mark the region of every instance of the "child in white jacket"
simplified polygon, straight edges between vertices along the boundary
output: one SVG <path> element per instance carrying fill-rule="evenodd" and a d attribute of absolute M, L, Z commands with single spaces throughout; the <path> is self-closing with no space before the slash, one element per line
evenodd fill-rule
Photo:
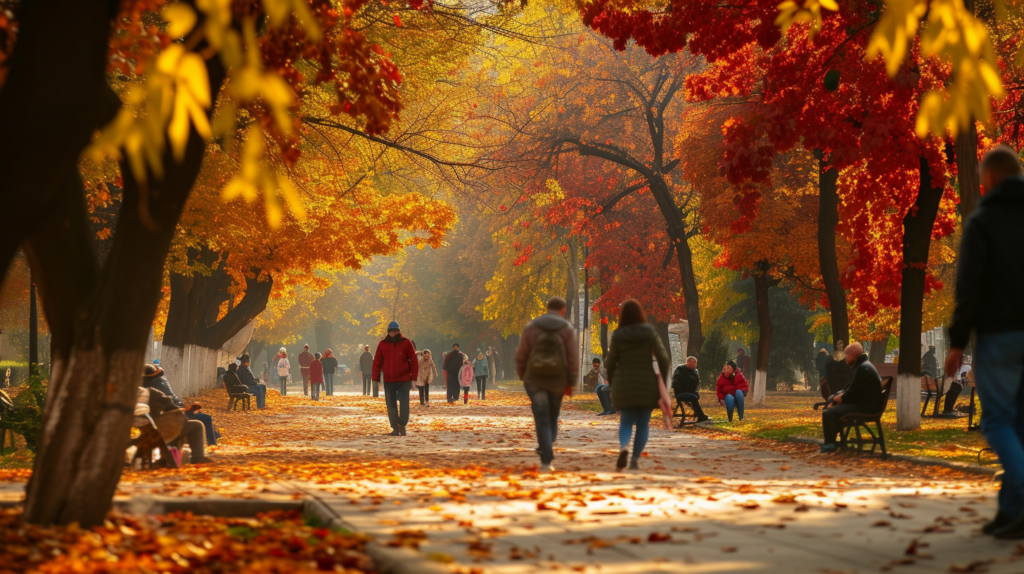
<path fill-rule="evenodd" d="M 287 385 L 290 374 L 290 364 L 288 360 L 286 352 L 282 352 L 281 357 L 277 365 L 277 372 L 280 382 L 280 391 L 282 396 L 286 396 L 287 392 Z"/>

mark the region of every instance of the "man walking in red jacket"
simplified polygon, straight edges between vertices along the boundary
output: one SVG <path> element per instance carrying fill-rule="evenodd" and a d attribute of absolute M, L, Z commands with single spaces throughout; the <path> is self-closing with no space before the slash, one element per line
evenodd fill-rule
<path fill-rule="evenodd" d="M 409 396 L 413 380 L 418 378 L 418 364 L 415 347 L 410 340 L 402 336 L 399 325 L 395 320 L 388 325 L 388 336 L 379 343 L 374 357 L 372 371 L 372 380 L 376 383 L 383 379 L 387 409 L 390 424 L 393 429 L 391 436 L 405 436 L 409 415 Z"/>
<path fill-rule="evenodd" d="M 298 355 L 298 360 L 300 367 L 300 371 L 303 383 L 304 396 L 309 396 L 310 366 L 314 359 L 314 355 L 309 350 L 309 344 L 304 345 L 304 351 Z"/>

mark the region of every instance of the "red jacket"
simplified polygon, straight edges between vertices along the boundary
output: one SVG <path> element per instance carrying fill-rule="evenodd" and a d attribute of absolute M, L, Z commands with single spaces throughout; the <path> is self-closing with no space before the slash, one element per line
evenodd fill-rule
<path fill-rule="evenodd" d="M 323 368 L 322 364 L 320 360 L 314 359 L 310 364 L 309 368 L 310 372 L 310 376 L 309 383 L 324 383 L 323 372 Z"/>
<path fill-rule="evenodd" d="M 736 390 L 742 390 L 745 396 L 749 391 L 749 386 L 747 381 L 741 372 L 736 372 L 733 377 L 727 377 L 723 374 L 720 375 L 717 381 L 716 389 L 718 398 L 721 402 L 728 395 L 734 394 Z"/>
<path fill-rule="evenodd" d="M 304 350 L 298 357 L 298 361 L 301 369 L 309 369 L 310 365 L 315 357 L 313 354 L 308 351 Z"/>
<path fill-rule="evenodd" d="M 410 340 L 399 334 L 394 337 L 388 336 L 378 344 L 373 362 L 372 381 L 380 381 L 383 374 L 383 382 L 410 382 L 418 379 L 418 361 L 415 348 Z"/>

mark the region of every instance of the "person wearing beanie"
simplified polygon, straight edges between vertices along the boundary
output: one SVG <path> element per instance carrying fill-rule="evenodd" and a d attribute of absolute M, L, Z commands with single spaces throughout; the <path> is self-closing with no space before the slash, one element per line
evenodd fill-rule
<path fill-rule="evenodd" d="M 146 364 L 144 368 L 142 387 L 147 389 L 156 390 L 163 394 L 179 408 L 185 410 L 186 417 L 191 421 L 195 421 L 203 425 L 207 445 L 215 446 L 220 435 L 215 429 L 211 415 L 201 412 L 201 405 L 194 403 L 186 409 L 183 403 L 175 394 L 163 371 L 158 365 Z"/>
<path fill-rule="evenodd" d="M 717 381 L 716 390 L 719 403 L 726 407 L 728 420 L 732 423 L 734 410 L 738 415 L 740 422 L 744 417 L 744 397 L 749 391 L 748 382 L 738 368 L 736 362 L 729 360 L 725 364 Z"/>
<path fill-rule="evenodd" d="M 385 400 L 390 424 L 393 430 L 390 436 L 405 436 L 409 417 L 409 396 L 413 381 L 417 379 L 419 366 L 414 345 L 410 340 L 402 336 L 399 325 L 395 320 L 388 325 L 388 335 L 378 344 L 372 366 L 372 379 L 375 383 L 383 382 L 385 393 Z"/>
<path fill-rule="evenodd" d="M 313 401 L 319 401 L 321 388 L 324 383 L 324 377 L 323 366 L 321 360 L 322 355 L 318 352 L 314 354 L 314 359 L 310 365 L 310 373 L 311 397 Z"/>

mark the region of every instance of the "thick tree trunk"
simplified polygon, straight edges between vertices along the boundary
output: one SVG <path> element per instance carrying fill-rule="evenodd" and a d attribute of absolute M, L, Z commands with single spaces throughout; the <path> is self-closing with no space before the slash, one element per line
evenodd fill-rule
<path fill-rule="evenodd" d="M 915 430 L 920 428 L 920 400 L 921 338 L 926 271 L 932 232 L 943 192 L 943 186 L 933 187 L 927 159 L 920 157 L 920 188 L 914 205 L 903 220 L 904 231 L 903 246 L 904 267 L 902 273 L 899 360 L 897 371 L 897 430 Z"/>
<path fill-rule="evenodd" d="M 755 299 L 759 330 L 759 335 L 755 365 L 755 375 L 751 392 L 751 403 L 757 405 L 763 405 L 765 400 L 767 380 L 767 373 L 772 335 L 772 327 L 769 309 L 769 289 L 774 281 L 767 274 L 768 264 L 761 261 L 758 265 L 758 272 L 754 275 Z"/>
<path fill-rule="evenodd" d="M 600 323 L 600 342 L 602 353 L 602 358 L 607 357 L 608 349 L 609 331 L 607 322 L 602 320 Z"/>
<path fill-rule="evenodd" d="M 120 2 L 114 0 L 87 2 L 76 0 L 33 0 L 21 3 L 17 13 L 18 27 L 17 48 L 10 56 L 8 73 L 0 93 L 0 179 L 5 215 L 0 241 L 0 277 L 6 269 L 23 240 L 40 228 L 75 173 L 82 149 L 89 143 L 96 129 L 111 120 L 120 106 L 120 101 L 105 82 L 110 28 Z M 74 87 L 73 105 L 68 98 L 68 86 Z"/>
<path fill-rule="evenodd" d="M 689 330 L 687 346 L 687 353 L 699 360 L 702 347 L 705 338 L 703 334 L 700 314 L 699 295 L 692 259 L 692 253 L 686 238 L 677 242 L 676 251 L 679 264 L 684 296 L 684 302 Z"/>
<path fill-rule="evenodd" d="M 869 360 L 872 364 L 884 364 L 886 354 L 887 338 L 880 341 L 870 341 Z"/>
<path fill-rule="evenodd" d="M 966 222 L 967 218 L 972 214 L 980 201 L 980 183 L 979 164 L 977 156 L 978 148 L 978 136 L 976 124 L 972 120 L 967 128 L 960 131 L 955 141 L 955 154 L 958 173 L 958 183 L 960 199 L 960 208 L 962 221 Z"/>
<path fill-rule="evenodd" d="M 833 339 L 833 343 L 841 341 L 845 344 L 849 344 L 849 324 L 846 294 L 841 284 L 836 251 L 836 231 L 838 223 L 838 208 L 839 200 L 837 190 L 838 170 L 826 162 L 822 150 L 816 149 L 814 153 L 819 162 L 819 206 L 817 236 L 818 244 L 819 264 L 823 283 L 829 303 Z"/>

